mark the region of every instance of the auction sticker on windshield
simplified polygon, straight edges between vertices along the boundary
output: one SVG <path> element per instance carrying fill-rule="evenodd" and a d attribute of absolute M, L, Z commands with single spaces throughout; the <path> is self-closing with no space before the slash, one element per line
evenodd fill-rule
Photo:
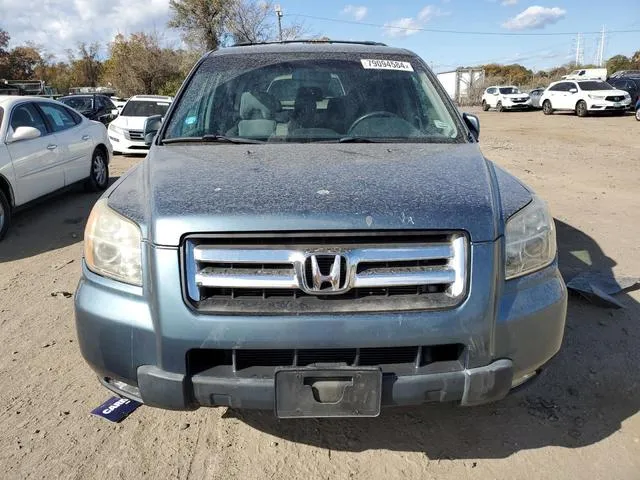
<path fill-rule="evenodd" d="M 393 70 L 406 71 L 413 72 L 414 70 L 411 64 L 412 63 L 399 61 L 382 59 L 361 59 L 361 63 L 365 69 Z"/>

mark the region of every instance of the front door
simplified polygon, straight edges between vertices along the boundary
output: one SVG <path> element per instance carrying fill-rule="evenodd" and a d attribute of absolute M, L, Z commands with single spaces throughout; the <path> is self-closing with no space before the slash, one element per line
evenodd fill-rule
<path fill-rule="evenodd" d="M 84 179 L 88 177 L 90 173 L 93 145 L 89 131 L 90 124 L 64 106 L 45 101 L 37 103 L 49 122 L 60 142 L 59 148 L 64 161 L 63 162 L 65 185 L 69 185 Z"/>
<path fill-rule="evenodd" d="M 49 132 L 43 118 L 32 102 L 27 102 L 15 106 L 11 113 L 10 128 L 7 137 L 7 147 L 13 164 L 16 180 L 15 199 L 18 206 L 47 194 L 64 186 L 64 174 L 61 162 L 61 154 L 56 135 Z M 34 139 L 11 142 L 11 135 L 17 128 L 22 126 L 34 127 L 41 132 L 41 136 Z"/>

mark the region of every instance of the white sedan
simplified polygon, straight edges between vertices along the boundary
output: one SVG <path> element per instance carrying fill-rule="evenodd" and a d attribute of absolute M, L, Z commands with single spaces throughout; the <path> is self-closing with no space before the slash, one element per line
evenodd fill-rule
<path fill-rule="evenodd" d="M 105 125 L 89 120 L 74 110 L 57 101 L 39 97 L 15 96 L 0 96 L 0 240 L 4 237 L 9 227 L 12 213 L 15 209 L 50 193 L 78 182 L 83 182 L 88 190 L 97 191 L 106 189 L 109 182 L 108 167 L 112 152 Z"/>

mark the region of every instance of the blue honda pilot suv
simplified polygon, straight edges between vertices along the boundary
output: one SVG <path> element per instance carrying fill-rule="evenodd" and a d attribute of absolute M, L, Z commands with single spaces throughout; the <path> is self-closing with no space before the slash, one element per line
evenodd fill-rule
<path fill-rule="evenodd" d="M 206 54 L 189 75 L 164 119 L 150 118 L 144 128 L 150 155 L 111 186 L 94 207 L 86 227 L 82 277 L 75 296 L 77 331 L 82 354 L 108 389 L 151 406 L 182 411 L 207 406 L 273 410 L 278 417 L 377 416 L 382 406 L 446 402 L 474 405 L 501 399 L 512 389 L 534 378 L 561 347 L 568 295 L 557 265 L 555 223 L 544 202 L 521 182 L 485 158 L 478 147 L 479 121 L 472 115 L 460 114 L 423 60 L 411 52 L 371 42 L 352 43 L 328 41 L 233 46 Z"/>

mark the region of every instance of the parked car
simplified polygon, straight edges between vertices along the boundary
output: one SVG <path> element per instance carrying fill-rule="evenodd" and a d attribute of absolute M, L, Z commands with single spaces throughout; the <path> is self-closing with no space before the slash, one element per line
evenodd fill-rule
<path fill-rule="evenodd" d="M 630 108 L 633 108 L 637 102 L 640 98 L 640 76 L 636 77 L 623 77 L 611 79 L 608 83 L 613 87 L 619 90 L 623 90 L 629 94 L 631 99 Z"/>
<path fill-rule="evenodd" d="M 589 69 L 578 69 L 573 71 L 567 75 L 561 77 L 564 80 L 596 80 L 607 81 L 608 73 L 606 68 L 591 68 Z"/>
<path fill-rule="evenodd" d="M 104 125 L 87 119 L 62 103 L 40 97 L 16 96 L 2 96 L 0 100 L 0 240 L 8 232 L 13 211 L 45 195 L 78 182 L 83 182 L 89 190 L 103 190 L 107 187 L 109 178 L 110 145 Z"/>
<path fill-rule="evenodd" d="M 543 88 L 539 88 L 532 90 L 528 93 L 531 99 L 531 106 L 532 108 L 541 109 L 542 107 L 540 100 L 545 89 Z"/>
<path fill-rule="evenodd" d="M 520 91 L 518 87 L 512 86 L 493 86 L 486 89 L 482 97 L 482 109 L 487 112 L 490 108 L 494 108 L 500 112 L 507 110 L 524 109 L 529 109 L 531 106 L 531 99 L 529 94 Z"/>
<path fill-rule="evenodd" d="M 118 110 L 114 104 L 108 96 L 99 94 L 78 94 L 59 98 L 59 101 L 74 109 L 89 119 L 97 121 L 107 125 L 118 116 Z"/>
<path fill-rule="evenodd" d="M 611 112 L 623 115 L 625 110 L 629 108 L 631 101 L 630 95 L 626 92 L 615 89 L 607 83 L 599 80 L 585 80 L 583 81 L 561 81 L 552 83 L 545 91 L 541 99 L 544 115 L 551 115 L 555 111 L 573 111 L 582 118 L 593 112 Z"/>
<path fill-rule="evenodd" d="M 609 79 L 608 80 L 620 78 L 631 77 L 640 77 L 640 70 L 623 70 L 615 72 L 609 77 Z"/>
<path fill-rule="evenodd" d="M 313 41 L 228 47 L 206 54 L 195 67 L 165 117 L 149 117 L 144 128 L 150 153 L 95 204 L 86 226 L 82 275 L 74 298 L 80 351 L 107 389 L 154 407 L 183 410 L 212 406 L 272 410 L 279 417 L 377 416 L 381 406 L 449 402 L 471 406 L 504 398 L 510 390 L 534 378 L 561 347 L 568 295 L 557 265 L 555 224 L 546 204 L 523 183 L 484 157 L 477 143 L 480 131 L 478 117 L 460 113 L 424 61 L 411 52 L 378 44 Z M 266 90 L 273 80 L 286 73 L 299 84 L 291 111 Z M 320 101 L 335 74 L 347 94 Z"/>
<path fill-rule="evenodd" d="M 163 116 L 167 111 L 172 101 L 172 97 L 155 95 L 137 95 L 130 98 L 123 107 L 120 114 L 108 127 L 109 138 L 113 146 L 114 153 L 127 154 L 134 154 L 145 153 L 150 148 L 145 143 L 143 136 L 143 130 L 146 119 L 155 115 L 159 115 Z"/>

